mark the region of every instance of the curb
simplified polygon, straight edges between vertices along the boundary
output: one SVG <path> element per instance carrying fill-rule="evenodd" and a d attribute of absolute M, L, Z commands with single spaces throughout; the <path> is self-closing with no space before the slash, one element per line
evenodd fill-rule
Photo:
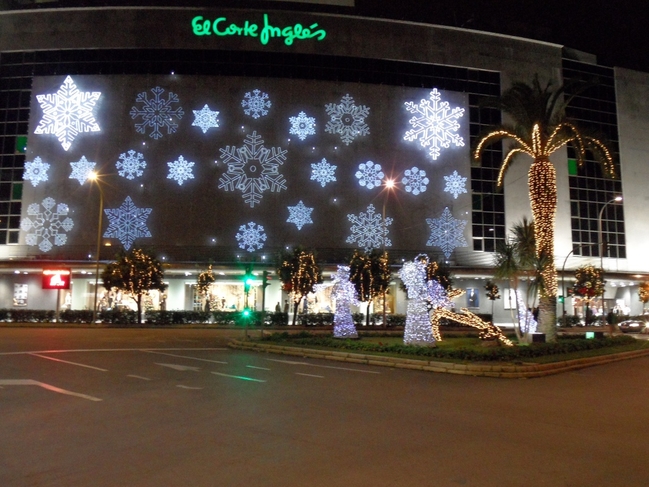
<path fill-rule="evenodd" d="M 303 357 L 396 368 L 482 377 L 507 378 L 534 378 L 557 374 L 573 370 L 646 356 L 649 356 L 649 350 L 640 350 L 586 358 L 543 364 L 523 364 L 519 365 L 507 364 L 486 365 L 482 364 L 466 364 L 387 357 L 335 351 L 293 347 L 265 344 L 235 340 L 231 340 L 228 345 L 230 348 Z"/>

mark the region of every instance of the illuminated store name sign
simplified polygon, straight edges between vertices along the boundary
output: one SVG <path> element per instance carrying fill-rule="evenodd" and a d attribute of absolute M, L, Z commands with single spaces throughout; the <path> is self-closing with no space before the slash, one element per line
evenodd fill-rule
<path fill-rule="evenodd" d="M 284 43 L 288 46 L 292 45 L 295 40 L 315 39 L 319 41 L 323 40 L 326 35 L 326 31 L 318 27 L 317 22 L 307 27 L 305 27 L 298 23 L 292 26 L 287 26 L 282 28 L 271 25 L 267 14 L 263 14 L 263 26 L 246 20 L 243 24 L 228 23 L 227 17 L 219 17 L 212 21 L 201 16 L 197 16 L 192 19 L 192 25 L 193 33 L 197 36 L 212 35 L 212 33 L 218 36 L 239 36 L 259 38 L 260 44 L 267 45 L 270 39 L 275 37 L 284 39 Z"/>
<path fill-rule="evenodd" d="M 59 268 L 57 269 L 44 269 L 42 273 L 42 289 L 70 289 L 70 283 L 71 269 L 67 268 Z"/>

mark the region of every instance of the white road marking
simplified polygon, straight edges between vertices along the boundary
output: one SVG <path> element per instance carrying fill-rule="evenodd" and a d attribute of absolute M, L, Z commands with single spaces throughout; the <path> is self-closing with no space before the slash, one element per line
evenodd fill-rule
<path fill-rule="evenodd" d="M 189 390 L 201 390 L 204 388 L 200 387 L 194 387 L 182 385 L 177 385 L 178 388 L 181 388 Z"/>
<path fill-rule="evenodd" d="M 166 353 L 147 350 L 140 350 L 143 352 L 159 354 L 178 358 L 183 358 L 207 362 L 222 364 L 228 364 L 228 362 L 205 359 L 188 356 L 177 355 L 173 354 Z"/>
<path fill-rule="evenodd" d="M 174 369 L 180 371 L 193 371 L 197 372 L 201 370 L 200 368 L 196 367 L 180 365 L 176 364 L 156 363 L 154 364 Z"/>
<path fill-rule="evenodd" d="M 320 378 L 324 378 L 324 376 L 309 374 L 299 373 L 295 373 L 295 375 L 305 376 L 309 377 Z"/>
<path fill-rule="evenodd" d="M 62 389 L 52 385 L 33 380 L 27 379 L 22 380 L 0 380 L 0 386 L 5 385 L 5 386 L 14 385 L 35 385 L 43 388 L 50 391 L 73 396 L 93 401 L 102 401 L 102 399 L 87 395 L 73 392 Z"/>
<path fill-rule="evenodd" d="M 143 350 L 140 346 L 137 348 L 127 348 L 105 349 L 88 349 L 46 350 L 23 351 L 15 352 L 0 352 L 0 356 L 11 355 L 20 355 L 40 353 L 40 354 L 47 353 L 49 354 L 54 353 L 63 353 L 86 352 L 122 352 L 145 351 L 151 351 L 155 350 L 166 351 L 225 351 L 229 349 L 225 348 L 168 348 L 148 348 Z"/>
<path fill-rule="evenodd" d="M 217 375 L 225 377 L 235 378 L 237 379 L 256 382 L 267 382 L 264 380 L 256 379 L 248 377 L 225 374 L 212 371 L 211 373 Z"/>
<path fill-rule="evenodd" d="M 264 370 L 269 371 L 272 369 L 268 368 L 255 366 L 250 365 L 246 365 L 247 368 L 250 368 L 260 370 Z"/>
<path fill-rule="evenodd" d="M 152 379 L 146 377 L 135 375 L 127 375 L 127 377 L 130 377 L 139 379 L 149 381 Z"/>
<path fill-rule="evenodd" d="M 92 366 L 64 360 L 59 359 L 38 354 L 39 353 L 30 353 L 29 355 L 46 359 L 54 361 L 82 367 L 89 368 L 95 370 L 107 372 L 108 370 Z"/>
<path fill-rule="evenodd" d="M 300 365 L 312 367 L 315 367 L 331 369 L 348 371 L 364 373 L 373 374 L 381 374 L 377 371 L 364 370 L 349 368 L 331 366 L 312 364 L 310 363 L 293 361 L 274 359 L 266 358 L 265 360 L 274 362 L 285 363 L 291 365 Z"/>

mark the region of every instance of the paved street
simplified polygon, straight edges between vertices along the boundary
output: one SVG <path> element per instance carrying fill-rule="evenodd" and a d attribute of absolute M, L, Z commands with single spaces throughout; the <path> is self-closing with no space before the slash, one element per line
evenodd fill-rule
<path fill-rule="evenodd" d="M 649 445 L 649 357 L 531 380 L 475 378 L 234 351 L 224 347 L 227 339 L 220 330 L 32 329 L 0 328 L 0 487 L 29 486 L 283 486 L 315 487 L 334 486 L 438 486 L 554 486 L 646 486 L 649 482 L 649 464 L 644 457 Z"/>

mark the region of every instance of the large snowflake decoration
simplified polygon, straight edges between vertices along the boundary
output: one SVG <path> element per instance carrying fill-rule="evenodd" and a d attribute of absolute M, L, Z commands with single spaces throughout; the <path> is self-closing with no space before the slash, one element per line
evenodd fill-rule
<path fill-rule="evenodd" d="M 442 213 L 441 218 L 431 219 L 426 219 L 431 231 L 430 237 L 426 244 L 428 246 L 436 246 L 441 248 L 447 260 L 455 248 L 468 246 L 463 234 L 467 221 L 463 220 L 455 219 L 447 206 Z"/>
<path fill-rule="evenodd" d="M 404 174 L 402 181 L 405 187 L 406 191 L 411 193 L 414 195 L 418 195 L 421 193 L 425 192 L 429 183 L 429 179 L 426 175 L 426 172 L 417 168 L 416 166 L 411 169 L 407 169 Z"/>
<path fill-rule="evenodd" d="M 210 128 L 215 128 L 219 127 L 217 117 L 220 112 L 211 110 L 207 104 L 200 110 L 193 110 L 195 118 L 194 123 L 193 121 L 192 126 L 196 126 L 200 127 L 204 134 Z"/>
<path fill-rule="evenodd" d="M 67 242 L 67 235 L 63 232 L 68 232 L 73 228 L 74 224 L 71 218 L 67 217 L 69 210 L 67 204 L 61 203 L 57 204 L 53 198 L 48 197 L 43 200 L 41 204 L 35 203 L 30 204 L 27 211 L 28 217 L 22 219 L 20 226 L 23 231 L 28 232 L 26 236 L 26 244 L 32 246 L 38 245 L 39 249 L 43 252 L 47 252 L 52 249 L 53 245 L 62 246 Z M 52 210 L 56 205 L 56 211 Z"/>
<path fill-rule="evenodd" d="M 267 238 L 263 226 L 250 222 L 246 225 L 240 226 L 239 231 L 236 235 L 236 239 L 239 243 L 239 247 L 248 251 L 251 252 L 262 249 Z"/>
<path fill-rule="evenodd" d="M 67 151 L 78 134 L 86 132 L 99 132 L 100 128 L 92 113 L 96 103 L 101 95 L 101 92 L 80 92 L 71 77 L 67 76 L 64 82 L 56 93 L 44 95 L 37 95 L 37 100 L 43 110 L 43 117 L 34 133 L 39 134 L 54 134 L 60 142 L 63 149 Z"/>
<path fill-rule="evenodd" d="M 96 163 L 87 160 L 85 156 L 82 156 L 79 161 L 70 163 L 72 168 L 72 172 L 68 179 L 77 179 L 82 186 L 94 171 Z"/>
<path fill-rule="evenodd" d="M 422 147 L 430 147 L 429 153 L 434 161 L 439 157 L 441 148 L 448 148 L 452 142 L 457 146 L 464 146 L 463 138 L 456 133 L 460 126 L 457 120 L 463 116 L 464 109 L 459 107 L 451 109 L 448 102 L 440 102 L 441 98 L 439 91 L 435 88 L 430 94 L 430 100 L 422 99 L 419 105 L 409 102 L 405 102 L 406 110 L 416 115 L 408 121 L 414 127 L 406 132 L 404 139 L 410 141 L 419 139 Z"/>
<path fill-rule="evenodd" d="M 305 140 L 308 135 L 315 135 L 315 125 L 316 125 L 314 117 L 308 117 L 302 110 L 297 117 L 288 117 L 291 124 L 291 127 L 289 131 L 290 134 L 297 135 L 300 140 Z"/>
<path fill-rule="evenodd" d="M 128 179 L 132 180 L 136 177 L 142 176 L 143 170 L 146 166 L 146 161 L 144 161 L 142 153 L 138 153 L 134 150 L 130 150 L 125 153 L 120 154 L 119 159 L 116 163 L 116 167 L 119 175 Z"/>
<path fill-rule="evenodd" d="M 302 226 L 308 223 L 313 223 L 311 216 L 313 209 L 305 206 L 303 201 L 299 201 L 299 203 L 295 206 L 289 206 L 288 208 L 290 215 L 286 222 L 295 223 L 298 229 L 301 230 Z"/>
<path fill-rule="evenodd" d="M 381 170 L 380 164 L 376 164 L 371 161 L 359 164 L 359 170 L 354 174 L 359 181 L 360 186 L 366 187 L 368 189 L 372 189 L 381 185 L 384 174 Z"/>
<path fill-rule="evenodd" d="M 367 213 L 360 212 L 359 215 L 349 214 L 347 216 L 349 221 L 352 222 L 351 230 L 352 234 L 346 240 L 347 243 L 355 243 L 366 251 L 384 246 L 388 247 L 392 245 L 391 241 L 387 236 L 389 232 L 387 227 L 391 225 L 393 220 L 389 217 L 383 218 L 380 214 L 376 214 L 372 203 L 367 208 Z"/>
<path fill-rule="evenodd" d="M 320 163 L 312 163 L 311 165 L 312 169 L 311 180 L 314 180 L 320 183 L 323 188 L 328 182 L 332 182 L 337 180 L 335 176 L 335 171 L 338 166 L 329 164 L 324 157 Z"/>
<path fill-rule="evenodd" d="M 343 143 L 349 145 L 356 137 L 370 134 L 368 125 L 365 123 L 365 119 L 369 114 L 370 108 L 364 105 L 356 106 L 352 97 L 347 93 L 341 100 L 341 104 L 330 103 L 325 106 L 326 112 L 332 118 L 326 123 L 325 131 L 332 134 L 339 134 Z"/>
<path fill-rule="evenodd" d="M 257 119 L 261 116 L 266 116 L 268 113 L 267 109 L 271 107 L 271 103 L 269 99 L 268 94 L 264 93 L 257 89 L 256 89 L 251 92 L 246 93 L 241 103 L 245 114 L 251 116 L 255 119 Z"/>
<path fill-rule="evenodd" d="M 251 135 L 247 135 L 243 147 L 239 148 L 232 146 L 220 149 L 222 159 L 228 168 L 227 172 L 220 177 L 219 187 L 229 191 L 240 190 L 245 201 L 251 207 L 260 202 L 264 191 L 279 192 L 286 189 L 286 180 L 278 171 L 279 166 L 285 162 L 287 151 L 279 147 L 268 149 L 263 146 L 264 140 L 254 131 Z"/>
<path fill-rule="evenodd" d="M 467 193 L 466 185 L 467 177 L 461 177 L 456 170 L 449 176 L 444 176 L 446 183 L 445 192 L 451 193 L 456 200 L 460 193 Z"/>
<path fill-rule="evenodd" d="M 23 179 L 32 183 L 33 187 L 37 187 L 40 182 L 44 182 L 48 180 L 48 176 L 47 172 L 51 165 L 42 161 L 40 157 L 35 157 L 33 162 L 26 161 L 23 175 Z"/>
<path fill-rule="evenodd" d="M 162 88 L 158 86 L 150 90 L 154 96 L 150 100 L 147 92 L 142 92 L 137 95 L 136 99 L 136 103 L 143 103 L 141 108 L 133 106 L 130 112 L 131 119 L 135 119 L 141 116 L 142 122 L 134 124 L 138 133 L 146 134 L 147 127 L 152 129 L 149 136 L 156 140 L 164 136 L 160 129 L 167 127 L 167 134 L 175 133 L 179 125 L 176 120 L 180 120 L 184 114 L 182 107 L 173 108 L 171 104 L 179 103 L 178 96 L 171 91 L 165 100 L 161 95 L 166 91 Z"/>
<path fill-rule="evenodd" d="M 181 187 L 184 181 L 190 179 L 194 179 L 193 170 L 194 162 L 186 161 L 182 155 L 175 161 L 166 163 L 169 167 L 169 173 L 166 179 L 171 179 L 175 180 Z"/>
<path fill-rule="evenodd" d="M 151 233 L 147 227 L 146 222 L 153 209 L 149 208 L 140 208 L 136 207 L 128 195 L 123 203 L 119 208 L 103 210 L 109 219 L 109 226 L 104 234 L 104 238 L 117 238 L 122 244 L 126 250 L 129 250 L 136 238 L 151 237 Z"/>

